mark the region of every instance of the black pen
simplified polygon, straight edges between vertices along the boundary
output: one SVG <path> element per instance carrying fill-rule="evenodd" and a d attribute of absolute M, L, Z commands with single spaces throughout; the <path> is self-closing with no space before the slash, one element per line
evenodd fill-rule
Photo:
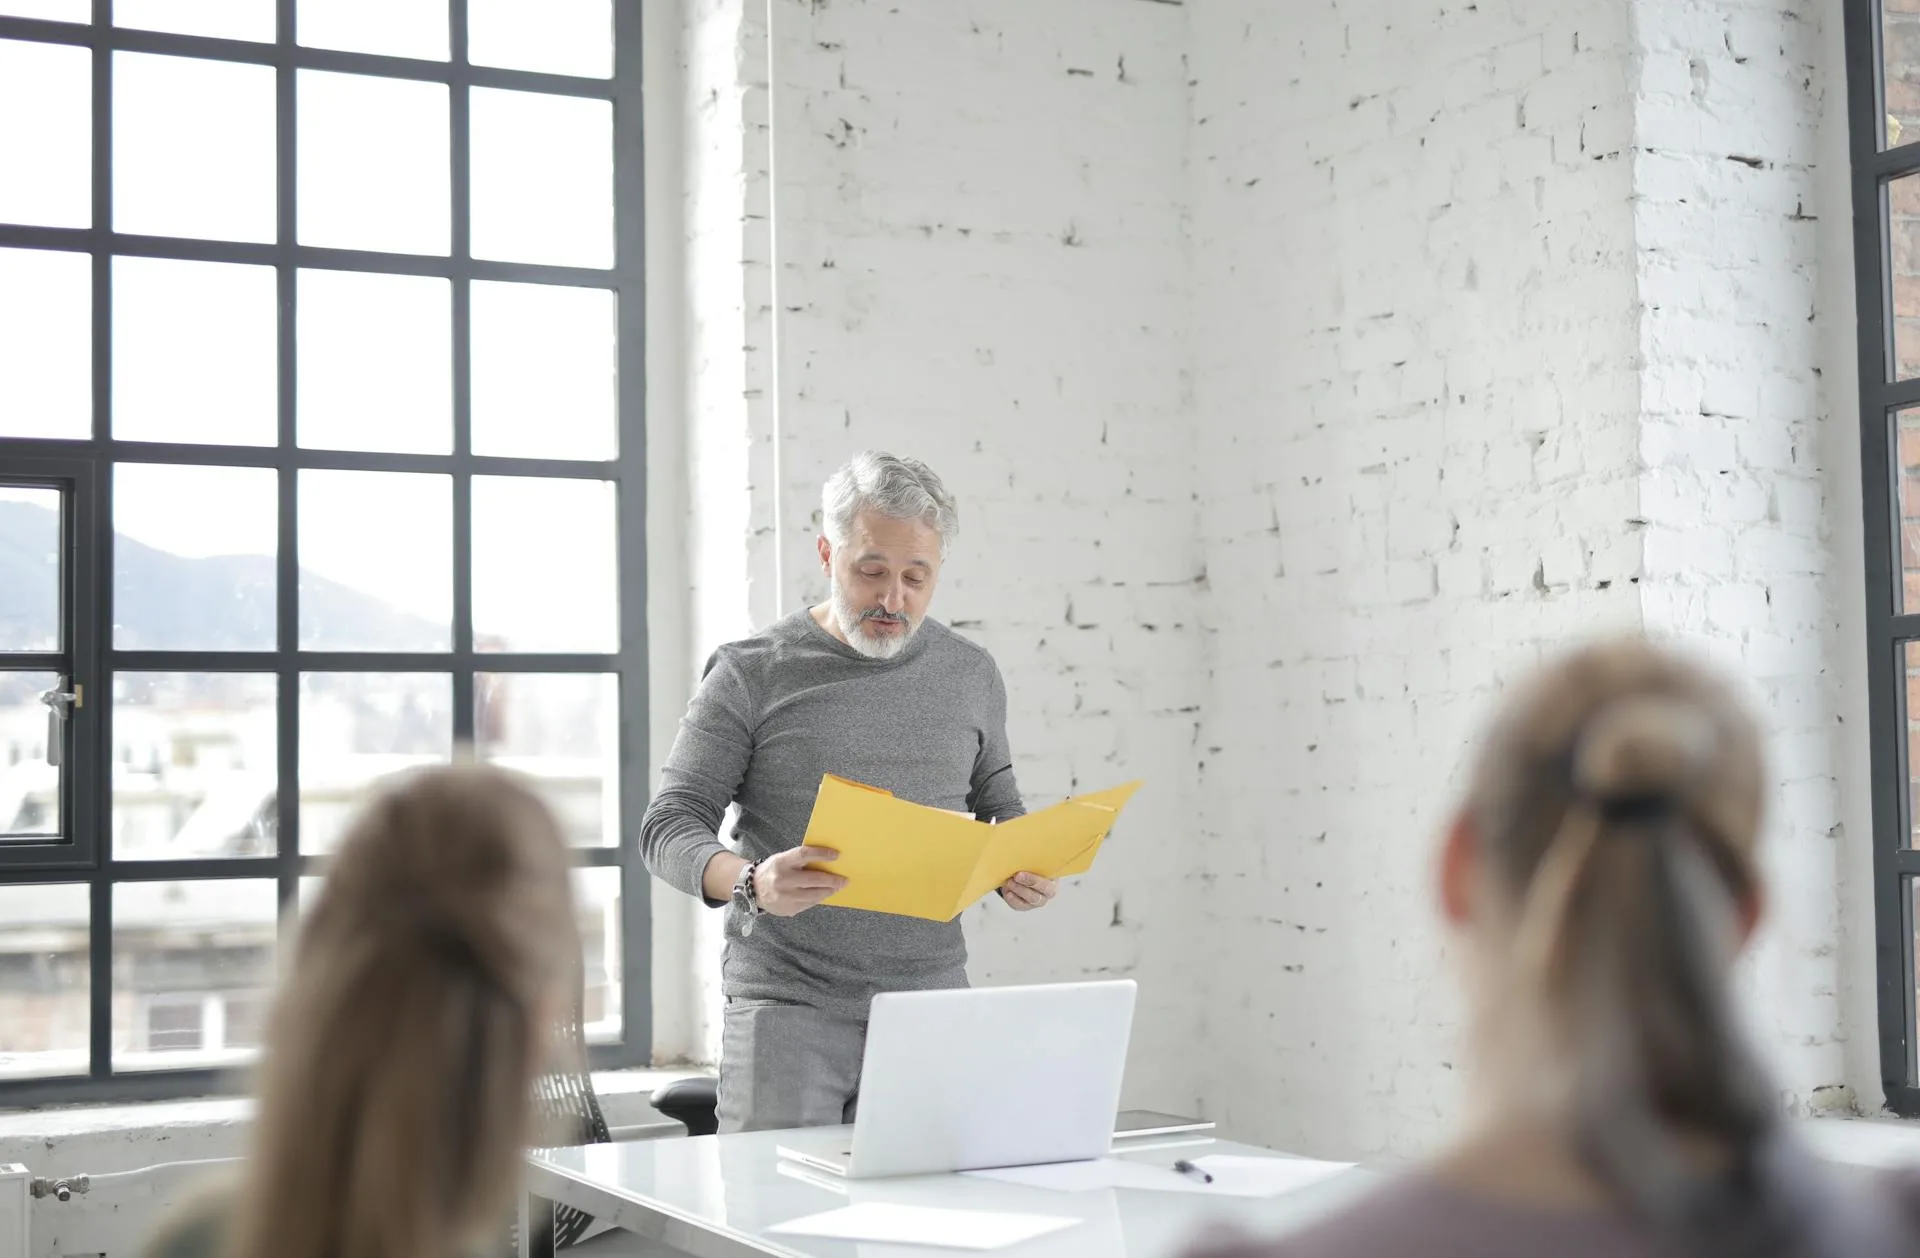
<path fill-rule="evenodd" d="M 1204 1183 L 1212 1184 L 1213 1178 L 1211 1174 L 1190 1161 L 1182 1159 L 1173 1163 L 1172 1169 L 1181 1174 L 1191 1174 L 1198 1175 Z"/>

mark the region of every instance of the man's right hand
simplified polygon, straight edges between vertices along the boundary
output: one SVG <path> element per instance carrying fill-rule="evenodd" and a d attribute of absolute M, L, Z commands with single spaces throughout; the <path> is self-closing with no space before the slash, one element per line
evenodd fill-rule
<path fill-rule="evenodd" d="M 803 846 L 781 852 L 758 863 L 754 873 L 753 893 L 763 911 L 774 916 L 791 917 L 817 905 L 846 885 L 848 879 L 837 874 L 806 868 L 811 864 L 829 862 L 838 859 L 838 851 L 817 847 Z"/>

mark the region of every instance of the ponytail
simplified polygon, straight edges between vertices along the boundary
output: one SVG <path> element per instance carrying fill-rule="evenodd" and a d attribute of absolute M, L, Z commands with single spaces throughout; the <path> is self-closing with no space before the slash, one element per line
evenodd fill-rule
<path fill-rule="evenodd" d="M 1522 894 L 1512 956 L 1520 998 L 1540 1012 L 1551 1060 L 1562 1069 L 1552 1094 L 1581 1163 L 1627 1211 L 1688 1244 L 1688 1253 L 1767 1254 L 1807 1236 L 1809 1167 L 1790 1148 L 1772 1082 L 1741 1034 L 1726 976 L 1741 941 L 1742 915 L 1759 894 L 1751 850 L 1758 828 L 1760 761 L 1757 734 L 1737 703 L 1714 682 L 1666 654 L 1638 643 L 1586 651 L 1543 679 L 1511 715 L 1481 764 L 1476 803 L 1483 843 Z"/>
<path fill-rule="evenodd" d="M 420 772 L 364 809 L 339 849 L 320 899 L 306 914 L 292 965 L 269 1020 L 252 1147 L 223 1258 L 452 1258 L 500 1219 L 533 1131 L 531 1084 L 544 1052 L 556 991 L 578 982 L 578 953 L 565 844 L 551 813 L 519 778 L 468 764 Z"/>

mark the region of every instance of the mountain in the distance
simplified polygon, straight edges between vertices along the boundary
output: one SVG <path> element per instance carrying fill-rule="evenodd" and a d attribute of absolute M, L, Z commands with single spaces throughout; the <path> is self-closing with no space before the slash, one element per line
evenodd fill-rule
<path fill-rule="evenodd" d="M 271 650 L 275 645 L 276 606 L 275 559 L 265 556 L 181 557 L 118 534 L 114 538 L 114 647 L 137 650 Z M 58 513 L 26 501 L 0 501 L 0 651 L 39 643 L 59 613 L 57 583 L 49 574 L 49 558 L 59 550 Z M 302 618 L 307 625 L 334 626 L 351 634 L 356 649 L 374 651 L 418 650 L 447 631 L 351 587 L 302 570 L 299 594 Z M 10 700 L 6 675 L 0 672 L 0 701 Z"/>
<path fill-rule="evenodd" d="M 47 637 L 57 629 L 58 604 L 57 561 L 59 542 L 59 513 L 29 502 L 0 500 L 0 650 L 47 649 Z"/>

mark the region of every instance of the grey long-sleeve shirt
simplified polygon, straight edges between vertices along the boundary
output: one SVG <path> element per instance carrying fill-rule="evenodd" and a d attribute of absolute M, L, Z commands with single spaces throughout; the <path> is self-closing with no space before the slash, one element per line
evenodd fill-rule
<path fill-rule="evenodd" d="M 834 638 L 802 610 L 753 637 L 723 646 L 713 655 L 684 719 L 641 827 L 640 850 L 650 872 L 686 894 L 703 897 L 702 877 L 708 861 L 725 847 L 715 837 L 729 803 L 740 805 L 733 832 L 740 855 L 757 861 L 801 843 L 823 773 L 830 773 L 882 788 L 917 803 L 1000 821 L 1023 814 L 1006 735 L 1006 690 L 990 654 L 929 618 L 893 660 L 872 660 Z M 728 911 L 722 985 L 730 998 L 792 1001 L 861 1017 L 877 992 L 963 986 L 967 953 L 960 925 L 821 905 L 791 918 L 760 917 L 751 936 L 741 936 L 737 913 Z"/>

